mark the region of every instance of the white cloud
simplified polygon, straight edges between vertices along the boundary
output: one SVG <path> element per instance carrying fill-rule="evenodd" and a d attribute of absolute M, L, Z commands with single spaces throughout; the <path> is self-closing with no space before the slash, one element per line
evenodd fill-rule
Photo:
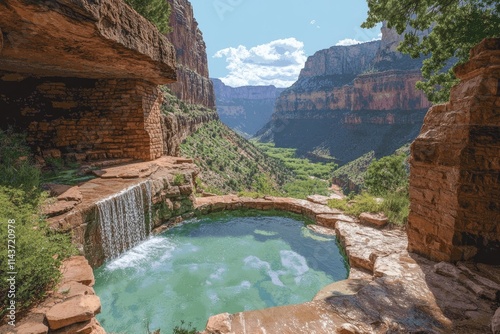
<path fill-rule="evenodd" d="M 314 20 L 310 21 L 311 26 L 312 25 L 315 25 L 316 24 L 316 20 Z"/>
<path fill-rule="evenodd" d="M 359 41 L 355 39 L 347 38 L 342 40 L 340 40 L 337 44 L 336 42 L 336 46 L 346 46 L 358 44 L 363 43 L 362 41 Z"/>
<path fill-rule="evenodd" d="M 245 46 L 232 47 L 223 49 L 215 53 L 214 58 L 225 58 L 228 65 L 226 67 L 229 71 L 228 75 L 220 79 L 226 84 L 230 86 L 237 87 L 248 85 L 274 85 L 278 87 L 289 87 L 296 81 L 304 65 L 307 58 L 304 51 L 304 43 L 294 38 L 288 38 L 286 39 L 281 39 L 253 47 L 249 49 Z"/>

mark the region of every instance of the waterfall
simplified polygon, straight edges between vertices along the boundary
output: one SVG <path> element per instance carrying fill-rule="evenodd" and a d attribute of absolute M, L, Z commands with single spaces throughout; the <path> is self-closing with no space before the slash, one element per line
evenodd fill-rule
<path fill-rule="evenodd" d="M 146 238 L 149 234 L 151 230 L 152 197 L 151 190 L 151 182 L 145 181 L 121 191 L 96 203 L 98 210 L 98 217 L 99 227 L 101 231 L 102 245 L 106 259 L 110 259 L 115 258 L 125 251 L 133 247 Z"/>

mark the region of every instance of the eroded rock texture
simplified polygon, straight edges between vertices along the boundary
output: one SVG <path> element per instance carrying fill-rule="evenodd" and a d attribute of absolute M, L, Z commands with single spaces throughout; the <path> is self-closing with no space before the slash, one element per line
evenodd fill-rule
<path fill-rule="evenodd" d="M 403 145 L 412 141 L 418 134 L 426 111 L 430 105 L 423 93 L 415 88 L 415 83 L 421 79 L 420 71 L 421 60 L 413 60 L 395 50 L 402 37 L 384 26 L 382 40 L 349 46 L 334 46 L 326 50 L 322 50 L 309 57 L 296 83 L 284 91 L 277 100 L 271 128 L 262 136 L 263 140 L 273 140 L 278 146 L 298 148 L 301 152 L 309 152 L 317 149 L 326 150 L 342 164 L 349 162 L 373 150 L 378 157 L 390 154 Z"/>
<path fill-rule="evenodd" d="M 487 39 L 472 50 L 469 62 L 456 69 L 456 75 L 461 79 L 461 83 L 453 88 L 449 103 L 435 106 L 429 110 L 420 134 L 412 146 L 410 187 L 411 207 L 408 230 L 409 250 L 435 260 L 454 261 L 472 259 L 493 263 L 500 263 L 500 94 L 500 39 Z"/>
<path fill-rule="evenodd" d="M 208 66 L 206 48 L 202 33 L 198 27 L 198 23 L 194 17 L 192 6 L 188 0 L 167 0 L 171 7 L 171 13 L 170 23 L 172 30 L 167 36 L 175 48 L 177 63 L 177 72 L 178 82 L 169 85 L 172 91 L 176 94 L 178 98 L 190 104 L 196 104 L 204 106 L 211 109 L 215 109 L 215 97 L 212 83 L 209 78 Z"/>
<path fill-rule="evenodd" d="M 173 48 L 166 38 L 150 23 L 139 15 L 121 0 L 78 0 L 72 1 L 54 0 L 41 2 L 14 0 L 0 2 L 0 26 L 3 41 L 0 51 L 0 123 L 2 127 L 13 126 L 18 130 L 28 131 L 28 140 L 40 155 L 47 157 L 70 157 L 77 160 L 127 157 L 148 160 L 159 157 L 163 152 L 162 131 L 160 120 L 160 107 L 162 100 L 156 85 L 172 82 L 176 79 L 174 52 Z"/>

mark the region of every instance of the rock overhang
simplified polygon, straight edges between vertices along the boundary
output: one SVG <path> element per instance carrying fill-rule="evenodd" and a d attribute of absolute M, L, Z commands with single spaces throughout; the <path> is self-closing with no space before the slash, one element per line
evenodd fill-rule
<path fill-rule="evenodd" d="M 45 1 L 23 0 L 5 0 L 0 3 L 0 71 L 13 72 L 42 77 L 51 76 L 104 79 L 110 78 L 144 80 L 154 84 L 165 84 L 176 81 L 175 50 L 165 36 L 151 23 L 136 12 L 121 0 L 51 0 Z"/>

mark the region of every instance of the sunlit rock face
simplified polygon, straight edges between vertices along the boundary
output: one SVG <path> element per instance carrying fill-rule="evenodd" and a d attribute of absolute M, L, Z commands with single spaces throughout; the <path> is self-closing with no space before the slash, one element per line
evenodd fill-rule
<path fill-rule="evenodd" d="M 263 140 L 272 140 L 279 146 L 298 148 L 301 152 L 309 152 L 319 148 L 326 149 L 342 164 L 349 162 L 373 150 L 377 157 L 389 154 L 403 145 L 412 141 L 417 135 L 422 123 L 426 111 L 431 105 L 422 92 L 415 88 L 415 83 L 421 79 L 420 71 L 421 61 L 412 59 L 400 53 L 396 49 L 402 38 L 393 31 L 383 26 L 381 40 L 350 46 L 334 46 L 328 49 L 319 51 L 308 59 L 297 82 L 283 92 L 277 100 L 272 122 L 263 136 Z"/>
<path fill-rule="evenodd" d="M 471 259 L 498 264 L 500 260 L 500 230 L 498 221 L 500 217 L 500 119 L 498 115 L 500 111 L 500 39 L 486 39 L 472 50 L 469 62 L 456 68 L 456 76 L 461 79 L 461 83 L 453 88 L 448 103 L 432 107 L 427 114 L 422 130 L 412 146 L 410 188 L 411 206 L 408 231 L 410 250 L 435 260 L 456 261 Z"/>
<path fill-rule="evenodd" d="M 28 141 L 37 153 L 44 158 L 69 158 L 76 161 L 114 158 L 155 159 L 162 155 L 164 146 L 160 118 L 160 106 L 163 100 L 157 86 L 175 81 L 175 54 L 172 45 L 154 26 L 122 1 L 115 0 L 97 1 L 80 0 L 72 1 L 47 1 L 41 2 L 10 0 L 0 3 L 0 25 L 3 40 L 0 55 L 0 121 L 2 128 L 13 127 L 17 130 L 28 133 Z"/>

